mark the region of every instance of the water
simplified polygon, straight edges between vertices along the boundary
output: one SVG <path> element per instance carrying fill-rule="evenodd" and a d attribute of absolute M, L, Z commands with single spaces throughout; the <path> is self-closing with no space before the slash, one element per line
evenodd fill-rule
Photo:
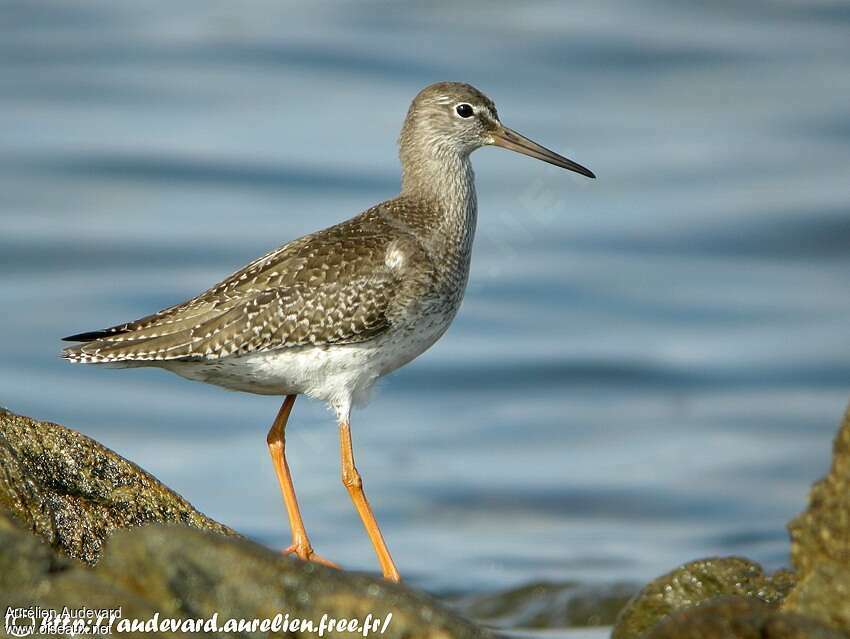
<path fill-rule="evenodd" d="M 541 580 L 605 583 L 646 580 L 687 560 L 714 554 L 745 554 L 773 568 L 789 563 L 784 523 L 804 506 L 808 485 L 828 468 L 830 440 L 847 399 L 850 363 L 850 174 L 850 4 L 834 2 L 617 2 L 389 7 L 381 3 L 303 6 L 275 2 L 70 3 L 6 1 L 0 28 L 0 300 L 0 405 L 77 427 L 142 465 L 212 516 L 274 547 L 288 544 L 285 519 L 263 439 L 278 402 L 189 383 L 162 371 L 120 371 L 70 366 L 58 359 L 59 337 L 131 319 L 187 298 L 276 245 L 349 216 L 395 193 L 399 178 L 394 141 L 410 98 L 428 82 L 447 79 L 470 81 L 495 98 L 505 123 L 597 171 L 596 183 L 503 151 L 486 148 L 474 155 L 481 211 L 470 285 L 463 309 L 451 330 L 427 355 L 382 383 L 375 401 L 352 419 L 358 464 L 399 567 L 410 582 L 436 592 L 475 593 Z M 297 403 L 289 434 L 290 458 L 309 531 L 319 552 L 353 569 L 375 569 L 370 547 L 338 478 L 335 426 L 324 407 L 304 400 Z"/>

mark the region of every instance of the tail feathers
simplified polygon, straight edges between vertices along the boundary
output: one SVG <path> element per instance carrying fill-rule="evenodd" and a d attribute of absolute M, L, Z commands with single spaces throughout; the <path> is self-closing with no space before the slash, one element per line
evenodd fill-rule
<path fill-rule="evenodd" d="M 204 320 L 217 314 L 216 304 L 204 303 L 187 310 L 179 315 L 166 311 L 129 323 L 91 332 L 83 333 L 63 338 L 64 341 L 85 342 L 63 350 L 62 357 L 71 361 L 87 363 L 165 360 L 183 358 L 193 355 L 191 346 L 199 339 L 194 332 Z"/>
<path fill-rule="evenodd" d="M 179 334 L 198 326 L 206 320 L 223 312 L 232 304 L 222 304 L 218 302 L 198 302 L 189 307 L 184 307 L 180 313 L 175 312 L 179 307 L 173 307 L 135 321 L 110 327 L 105 329 L 77 334 L 62 338 L 63 341 L 78 342 L 98 342 L 103 341 L 108 343 L 117 344 L 132 342 L 140 342 L 153 338 Z M 69 352 L 75 350 L 70 347 Z"/>

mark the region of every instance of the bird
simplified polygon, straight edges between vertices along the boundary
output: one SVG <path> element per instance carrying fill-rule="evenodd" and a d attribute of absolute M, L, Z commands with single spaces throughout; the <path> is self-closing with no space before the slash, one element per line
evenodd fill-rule
<path fill-rule="evenodd" d="M 595 179 L 596 175 L 588 169 L 503 125 L 492 100 L 472 85 L 456 82 L 437 82 L 419 91 L 408 109 L 398 141 L 401 172 L 401 193 L 343 222 L 283 244 L 193 298 L 136 320 L 63 338 L 76 344 L 61 351 L 69 362 L 121 367 L 158 367 L 186 378 L 242 392 L 283 397 L 281 406 L 267 434 L 268 447 L 290 525 L 292 544 L 282 551 L 306 561 L 339 567 L 314 551 L 305 527 L 286 457 L 285 430 L 297 396 L 302 395 L 326 402 L 338 422 L 342 479 L 372 543 L 385 580 L 398 582 L 401 578 L 364 491 L 362 477 L 355 464 L 350 421 L 352 408 L 365 404 L 376 381 L 420 356 L 444 334 L 459 311 L 469 277 L 471 252 L 477 220 L 477 200 L 470 154 L 481 147 L 498 146 Z"/>

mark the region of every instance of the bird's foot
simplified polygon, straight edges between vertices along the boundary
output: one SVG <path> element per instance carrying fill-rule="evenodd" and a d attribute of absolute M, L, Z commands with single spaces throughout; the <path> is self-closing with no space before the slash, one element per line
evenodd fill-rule
<path fill-rule="evenodd" d="M 324 558 L 316 553 L 309 544 L 296 544 L 294 543 L 280 552 L 285 555 L 293 554 L 302 560 L 316 563 L 337 569 L 341 569 L 340 566 L 331 561 Z"/>

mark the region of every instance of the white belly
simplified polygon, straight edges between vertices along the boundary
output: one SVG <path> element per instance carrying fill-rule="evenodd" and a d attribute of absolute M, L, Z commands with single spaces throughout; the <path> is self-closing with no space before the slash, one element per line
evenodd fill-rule
<path fill-rule="evenodd" d="M 187 378 L 224 387 L 233 390 L 269 395 L 303 394 L 328 402 L 342 417 L 346 417 L 352 405 L 359 405 L 368 400 L 369 394 L 377 379 L 411 361 L 435 343 L 448 327 L 449 322 L 436 320 L 413 330 L 390 332 L 368 342 L 346 345 L 293 347 L 270 351 L 207 361 L 187 361 L 175 360 L 152 363 Z"/>

